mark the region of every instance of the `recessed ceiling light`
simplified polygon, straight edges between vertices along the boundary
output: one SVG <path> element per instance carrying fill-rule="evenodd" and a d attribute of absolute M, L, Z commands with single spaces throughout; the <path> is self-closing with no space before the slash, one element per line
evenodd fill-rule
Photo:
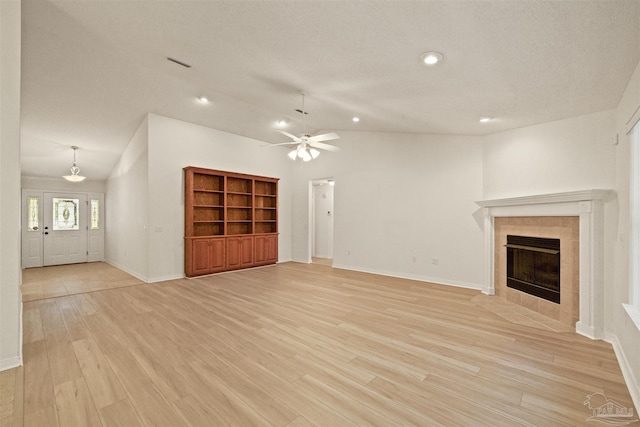
<path fill-rule="evenodd" d="M 486 117 L 482 117 L 478 120 L 482 123 L 486 123 L 491 121 L 492 119 L 493 121 L 493 117 L 485 116 Z"/>
<path fill-rule="evenodd" d="M 430 52 L 426 52 L 421 55 L 420 58 L 423 62 L 424 64 L 429 65 L 434 65 L 441 61 L 443 57 L 442 53 L 431 51 Z"/>
<path fill-rule="evenodd" d="M 283 120 L 280 120 L 276 121 L 275 125 L 280 128 L 288 126 L 287 125 L 287 121 Z"/>
<path fill-rule="evenodd" d="M 356 123 L 360 121 L 360 118 L 358 117 L 354 117 L 353 116 L 352 121 Z"/>
<path fill-rule="evenodd" d="M 205 96 L 200 96 L 199 98 L 198 96 L 198 101 L 203 104 L 208 104 L 209 102 L 208 98 Z"/>

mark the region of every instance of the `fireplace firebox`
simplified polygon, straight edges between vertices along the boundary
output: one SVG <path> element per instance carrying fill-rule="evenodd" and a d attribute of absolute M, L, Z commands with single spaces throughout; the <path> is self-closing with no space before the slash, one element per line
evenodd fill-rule
<path fill-rule="evenodd" d="M 507 235 L 507 287 L 515 289 L 560 304 L 560 239 L 555 239 Z"/>

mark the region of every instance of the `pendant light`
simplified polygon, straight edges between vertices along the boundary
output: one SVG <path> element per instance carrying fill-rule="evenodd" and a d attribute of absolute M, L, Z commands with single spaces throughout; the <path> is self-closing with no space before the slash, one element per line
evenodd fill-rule
<path fill-rule="evenodd" d="M 67 175 L 63 176 L 63 178 L 71 182 L 79 182 L 84 181 L 86 177 L 79 175 L 80 171 L 80 169 L 76 164 L 76 151 L 78 148 L 77 146 L 73 146 L 70 148 L 72 148 L 74 152 L 73 159 L 73 165 L 70 169 L 71 173 L 71 175 Z"/>

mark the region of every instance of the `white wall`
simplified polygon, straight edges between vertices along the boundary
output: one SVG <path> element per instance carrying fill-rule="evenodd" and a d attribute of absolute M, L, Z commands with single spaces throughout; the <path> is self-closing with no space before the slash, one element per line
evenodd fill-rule
<path fill-rule="evenodd" d="M 294 260 L 308 261 L 309 180 L 332 177 L 336 180 L 334 192 L 334 234 L 333 265 L 338 267 L 481 289 L 482 271 L 482 221 L 478 218 L 476 200 L 482 199 L 482 141 L 481 137 L 352 132 L 340 131 L 341 139 L 335 142 L 343 149 L 337 153 L 324 152 L 314 161 L 295 166 L 294 217 Z M 432 263 L 433 258 L 438 258 L 438 266 Z"/>
<path fill-rule="evenodd" d="M 615 182 L 615 146 L 611 143 L 615 133 L 615 110 L 601 112 L 494 134 L 486 136 L 484 146 L 484 199 L 502 198 L 588 189 L 612 189 Z"/>
<path fill-rule="evenodd" d="M 21 282 L 20 209 L 21 192 L 20 186 L 20 96 L 21 30 L 21 1 L 0 1 L 0 178 L 0 370 L 22 365 L 21 338 L 21 299 L 20 286 Z"/>
<path fill-rule="evenodd" d="M 314 245 L 313 256 L 323 258 L 332 258 L 333 240 L 333 226 L 334 204 L 333 200 L 334 192 L 334 186 L 327 184 L 313 185 L 314 201 Z"/>
<path fill-rule="evenodd" d="M 614 342 L 622 370 L 633 397 L 636 408 L 640 408 L 640 332 L 620 304 L 629 302 L 629 271 L 630 203 L 629 198 L 630 162 L 630 139 L 627 133 L 640 118 L 640 63 L 639 63 L 616 111 L 616 128 L 619 138 L 619 144 L 616 148 L 615 166 L 617 173 L 615 187 L 617 194 L 617 204 L 611 210 L 611 214 L 607 226 L 613 236 L 610 240 L 611 256 L 605 270 L 611 273 L 607 276 L 610 291 L 609 295 L 610 303 L 607 307 L 606 320 L 606 331 L 610 334 L 609 339 Z"/>
<path fill-rule="evenodd" d="M 106 183 L 105 248 L 105 260 L 142 280 L 147 281 L 149 273 L 148 268 L 149 253 L 148 242 L 149 183 L 148 148 L 148 118 L 145 117 L 111 173 Z"/>
<path fill-rule="evenodd" d="M 263 147 L 264 142 L 161 116 L 149 114 L 149 282 L 184 276 L 184 192 L 183 167 L 193 166 L 279 178 L 279 262 L 291 260 L 291 165 L 284 149 L 273 147 Z"/>
<path fill-rule="evenodd" d="M 92 193 L 106 193 L 106 181 L 99 181 L 87 180 L 75 183 L 67 181 L 61 178 L 46 178 L 40 177 L 22 176 L 21 180 L 22 188 L 27 189 L 49 190 L 62 192 L 66 191 Z"/>

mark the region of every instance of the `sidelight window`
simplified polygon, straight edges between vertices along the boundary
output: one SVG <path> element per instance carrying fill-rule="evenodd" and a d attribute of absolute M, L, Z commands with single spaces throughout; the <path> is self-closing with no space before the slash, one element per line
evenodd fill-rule
<path fill-rule="evenodd" d="M 93 230 L 97 230 L 100 228 L 99 223 L 99 200 L 95 199 L 91 199 L 90 202 L 90 229 Z"/>
<path fill-rule="evenodd" d="M 28 214 L 27 223 L 27 231 L 39 231 L 39 197 L 33 196 L 29 196 L 27 199 L 27 216 Z"/>

